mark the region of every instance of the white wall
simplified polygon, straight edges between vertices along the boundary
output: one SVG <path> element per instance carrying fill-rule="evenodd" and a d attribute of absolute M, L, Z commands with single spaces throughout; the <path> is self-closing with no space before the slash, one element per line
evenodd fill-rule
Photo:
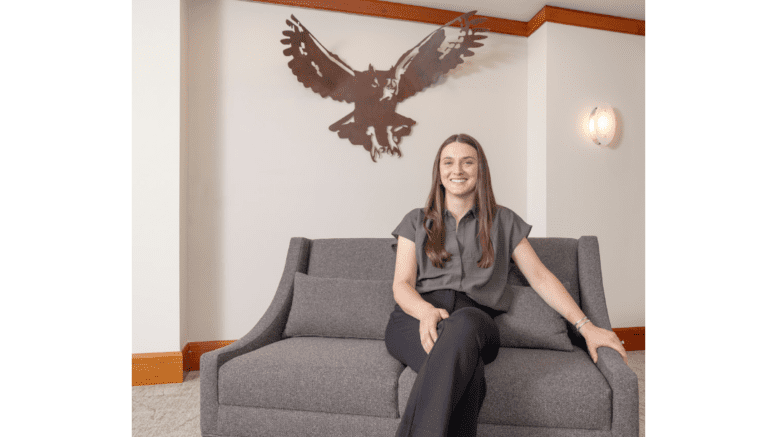
<path fill-rule="evenodd" d="M 398 105 L 397 112 L 417 121 L 411 134 L 402 139 L 402 158 L 384 156 L 374 164 L 364 149 L 340 138 L 327 127 L 354 109 L 352 105 L 321 98 L 298 82 L 287 65 L 290 58 L 282 55 L 285 21 L 293 13 L 324 45 L 356 70 L 366 70 L 369 63 L 378 69 L 388 69 L 406 51 L 439 26 L 331 12 L 231 0 L 214 1 L 192 0 L 189 4 L 189 205 L 188 294 L 189 341 L 238 339 L 252 327 L 268 307 L 279 282 L 290 238 L 387 237 L 408 210 L 423 205 L 430 187 L 433 158 L 441 142 L 452 133 L 465 132 L 475 136 L 483 145 L 490 162 L 497 201 L 526 215 L 526 38 L 490 34 L 473 59 L 477 62 L 462 65 L 445 80 Z"/>
<path fill-rule="evenodd" d="M 293 13 L 326 46 L 356 69 L 385 68 L 438 26 L 235 0 L 186 0 L 182 3 L 135 1 L 133 5 L 133 353 L 179 351 L 187 342 L 236 339 L 245 334 L 264 313 L 277 287 L 290 237 L 386 237 L 408 210 L 423 205 L 429 187 L 432 159 L 441 141 L 451 133 L 468 132 L 480 140 L 488 154 L 497 200 L 535 224 L 532 236 L 599 236 L 609 310 L 614 327 L 644 326 L 644 37 L 546 23 L 529 38 L 491 34 L 473 58 L 437 85 L 398 105 L 398 112 L 418 122 L 402 143 L 403 158 L 385 156 L 373 164 L 367 152 L 328 130 L 328 126 L 352 110 L 352 105 L 325 99 L 303 87 L 289 71 L 281 42 L 286 19 Z M 621 133 L 612 148 L 600 149 L 577 135 L 575 122 L 601 100 L 612 104 L 618 113 Z"/>
<path fill-rule="evenodd" d="M 527 216 L 525 220 L 532 225 L 531 237 L 547 237 L 547 158 L 546 154 L 547 144 L 547 67 L 548 45 L 547 26 L 543 25 L 528 38 L 527 75 L 527 158 L 528 165 L 527 172 Z"/>
<path fill-rule="evenodd" d="M 180 224 L 179 215 L 180 181 L 180 2 L 171 0 L 133 0 L 132 15 L 133 36 L 132 131 L 132 227 L 133 239 L 132 274 L 133 290 L 132 311 L 133 333 L 133 353 L 181 351 L 180 320 Z"/>
<path fill-rule="evenodd" d="M 549 236 L 578 238 L 582 235 L 596 235 L 599 240 L 605 291 L 611 320 L 613 327 L 645 326 L 645 37 L 550 23 L 546 23 L 547 33 L 547 163 L 547 232 Z M 619 125 L 615 140 L 608 148 L 600 148 L 586 138 L 579 124 L 599 102 L 609 103 L 615 110 Z"/>

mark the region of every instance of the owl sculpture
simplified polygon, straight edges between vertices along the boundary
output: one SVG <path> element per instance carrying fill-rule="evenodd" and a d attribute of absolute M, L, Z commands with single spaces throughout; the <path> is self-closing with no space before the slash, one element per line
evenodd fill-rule
<path fill-rule="evenodd" d="M 282 32 L 287 38 L 280 41 L 289 47 L 283 51 L 284 55 L 293 57 L 288 64 L 298 81 L 323 97 L 354 104 L 354 110 L 331 125 L 329 129 L 354 144 L 363 146 L 374 162 L 383 153 L 402 155 L 399 146 L 402 138 L 410 133 L 415 121 L 395 112 L 397 104 L 433 84 L 442 76 L 464 61 L 463 57 L 475 55 L 471 49 L 484 45 L 477 40 L 485 39 L 486 35 L 478 34 L 488 29 L 473 27 L 483 22 L 485 18 L 471 19 L 476 11 L 471 11 L 443 25 L 401 56 L 394 66 L 388 70 L 375 70 L 370 63 L 368 71 L 355 71 L 336 55 L 327 50 L 293 15 L 286 22 L 291 29 Z"/>

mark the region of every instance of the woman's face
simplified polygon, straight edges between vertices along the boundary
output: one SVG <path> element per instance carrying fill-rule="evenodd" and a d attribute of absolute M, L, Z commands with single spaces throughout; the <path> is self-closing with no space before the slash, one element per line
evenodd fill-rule
<path fill-rule="evenodd" d="M 478 172 L 478 160 L 475 148 L 467 144 L 456 142 L 446 145 L 441 154 L 440 161 L 440 176 L 447 195 L 452 195 L 460 197 L 466 197 L 474 192 L 477 184 Z"/>

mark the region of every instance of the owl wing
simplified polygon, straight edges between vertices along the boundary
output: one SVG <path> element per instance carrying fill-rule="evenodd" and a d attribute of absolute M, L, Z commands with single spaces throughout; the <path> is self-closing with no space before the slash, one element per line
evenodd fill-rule
<path fill-rule="evenodd" d="M 286 24 L 292 29 L 281 32 L 288 37 L 280 41 L 289 47 L 282 52 L 287 56 L 292 56 L 292 60 L 288 64 L 293 73 L 302 84 L 324 97 L 329 97 L 338 101 L 353 102 L 355 95 L 355 71 L 337 56 L 326 49 L 292 14 L 291 21 L 286 19 Z"/>
<path fill-rule="evenodd" d="M 445 24 L 429 35 L 417 45 L 402 55 L 395 66 L 394 77 L 398 82 L 397 101 L 400 102 L 421 91 L 435 82 L 443 75 L 465 60 L 461 58 L 475 55 L 470 49 L 483 46 L 479 41 L 488 36 L 475 33 L 484 31 L 488 29 L 472 27 L 484 22 L 485 18 L 470 19 L 477 11 L 470 11 Z M 456 26 L 460 26 L 458 31 L 454 30 Z M 448 26 L 455 27 L 450 29 L 446 32 Z"/>

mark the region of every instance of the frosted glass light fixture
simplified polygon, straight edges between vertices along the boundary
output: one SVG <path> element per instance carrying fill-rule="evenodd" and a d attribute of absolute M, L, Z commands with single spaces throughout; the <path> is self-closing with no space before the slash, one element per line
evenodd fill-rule
<path fill-rule="evenodd" d="M 603 147 L 608 146 L 613 139 L 616 131 L 617 123 L 614 111 L 612 107 L 606 104 L 602 104 L 594 108 L 588 118 L 588 135 L 594 143 Z"/>

